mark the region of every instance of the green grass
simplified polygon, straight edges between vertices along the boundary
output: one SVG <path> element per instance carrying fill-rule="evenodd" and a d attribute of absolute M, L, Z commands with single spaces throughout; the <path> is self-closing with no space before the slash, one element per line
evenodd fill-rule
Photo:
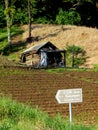
<path fill-rule="evenodd" d="M 47 113 L 42 112 L 42 111 L 37 108 L 31 107 L 29 105 L 25 105 L 12 100 L 11 98 L 4 97 L 2 94 L 0 97 L 0 130 L 98 130 L 98 127 L 96 126 L 91 127 L 93 126 L 76 125 L 74 123 L 71 127 L 70 125 L 66 119 L 61 117 L 60 115 L 55 116 L 54 118 L 50 118 Z"/>
<path fill-rule="evenodd" d="M 53 73 L 61 73 L 65 71 L 69 71 L 67 72 L 71 71 L 82 72 L 89 71 L 93 71 L 95 69 L 82 68 L 68 68 L 64 67 L 66 68 L 59 68 L 51 69 L 47 69 L 48 72 Z"/>
<path fill-rule="evenodd" d="M 8 45 L 7 36 L 7 29 L 5 28 L 1 28 L 0 31 L 0 54 L 5 54 L 3 55 L 7 54 L 6 55 L 10 53 L 8 49 Z M 24 31 L 20 28 L 22 27 L 16 26 L 12 26 L 11 31 L 11 38 L 17 35 L 21 35 L 23 32 Z M 14 51 L 16 49 L 16 51 L 19 50 L 15 48 L 14 47 Z"/>

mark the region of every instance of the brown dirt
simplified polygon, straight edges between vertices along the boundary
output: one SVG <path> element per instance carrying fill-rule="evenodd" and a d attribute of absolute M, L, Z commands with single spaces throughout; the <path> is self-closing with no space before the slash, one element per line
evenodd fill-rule
<path fill-rule="evenodd" d="M 68 117 L 69 119 L 69 108 L 68 104 L 58 104 L 55 98 L 55 96 L 57 92 L 57 90 L 61 89 L 82 88 L 83 94 L 83 102 L 81 103 L 73 103 L 72 105 L 73 117 L 73 121 L 77 122 L 75 123 L 92 124 L 98 124 L 98 77 L 98 72 L 65 72 L 56 74 L 47 72 L 44 70 L 31 70 L 29 71 L 23 70 L 22 69 L 23 73 L 20 74 L 16 73 L 17 71 L 17 69 L 6 69 L 6 72 L 11 71 L 15 72 L 16 74 L 13 75 L 9 73 L 10 74 L 3 76 L 2 74 L 0 77 L 0 92 L 6 94 L 8 97 L 8 95 L 12 96 L 12 98 L 20 102 L 27 103 L 28 105 L 28 103 L 41 109 L 48 113 L 50 116 L 54 116 L 55 114 L 60 113 L 65 117 Z"/>
<path fill-rule="evenodd" d="M 38 41 L 34 41 L 30 44 L 27 47 L 27 48 L 36 44 L 38 44 L 49 41 L 56 45 L 58 48 L 62 49 L 66 49 L 66 44 L 70 44 L 68 45 L 74 44 L 79 46 L 85 49 L 87 53 L 87 57 L 88 57 L 86 64 L 85 62 L 85 67 L 89 67 L 90 68 L 94 67 L 94 64 L 98 64 L 98 29 L 94 28 L 90 28 L 82 26 L 72 26 L 64 25 L 62 30 L 62 26 L 60 24 L 59 26 L 55 25 L 49 25 L 37 24 L 39 25 L 34 24 L 33 26 L 32 24 L 32 36 L 34 37 L 38 37 L 39 39 Z M 23 33 L 22 40 L 25 40 L 27 38 L 28 34 L 28 27 L 27 25 L 23 26 L 25 32 Z"/>

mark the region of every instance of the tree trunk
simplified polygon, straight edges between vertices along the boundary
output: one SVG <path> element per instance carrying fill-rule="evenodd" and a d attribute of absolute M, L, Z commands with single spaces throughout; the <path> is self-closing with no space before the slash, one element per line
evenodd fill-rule
<path fill-rule="evenodd" d="M 6 17 L 7 27 L 8 39 L 8 44 L 11 50 L 11 23 L 8 9 L 9 7 L 9 0 L 5 0 L 5 4 L 6 12 Z"/>
<path fill-rule="evenodd" d="M 30 40 L 31 36 L 31 17 L 30 4 L 30 0 L 28 0 L 28 17 L 29 21 L 28 25 L 29 37 L 28 37 Z"/>

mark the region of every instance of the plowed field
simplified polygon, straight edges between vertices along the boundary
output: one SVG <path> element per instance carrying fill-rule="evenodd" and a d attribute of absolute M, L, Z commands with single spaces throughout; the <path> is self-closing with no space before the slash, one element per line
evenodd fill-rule
<path fill-rule="evenodd" d="M 34 69 L 30 70 L 23 70 L 11 69 L 5 68 L 7 69 L 1 69 L 0 72 L 0 92 L 8 96 L 10 96 L 14 99 L 20 102 L 27 103 L 27 104 L 30 103 L 30 105 L 39 107 L 41 109 L 46 112 L 48 112 L 50 116 L 54 116 L 55 114 L 60 113 L 65 117 L 69 117 L 69 104 L 58 104 L 55 98 L 55 96 L 57 92 L 57 90 L 61 89 L 78 88 L 82 88 L 83 94 L 83 102 L 81 103 L 76 103 L 72 104 L 73 118 L 73 120 L 77 122 L 78 123 L 82 122 L 88 124 L 98 124 L 98 72 L 70 72 L 66 71 L 61 73 L 50 73 L 45 70 L 38 70 Z"/>

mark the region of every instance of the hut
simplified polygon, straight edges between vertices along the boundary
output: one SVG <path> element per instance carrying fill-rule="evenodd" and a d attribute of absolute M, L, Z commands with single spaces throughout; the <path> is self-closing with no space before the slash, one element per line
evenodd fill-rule
<path fill-rule="evenodd" d="M 58 49 L 55 45 L 50 42 L 46 42 L 41 44 L 35 45 L 29 48 L 22 52 L 21 57 L 21 62 L 27 63 L 28 64 L 27 62 L 30 61 L 30 64 L 28 65 L 31 65 L 38 68 L 42 67 L 57 66 L 65 67 L 66 65 L 66 50 L 62 50 Z M 30 57 L 30 56 L 32 57 L 28 59 L 30 60 L 27 60 L 27 57 Z"/>

